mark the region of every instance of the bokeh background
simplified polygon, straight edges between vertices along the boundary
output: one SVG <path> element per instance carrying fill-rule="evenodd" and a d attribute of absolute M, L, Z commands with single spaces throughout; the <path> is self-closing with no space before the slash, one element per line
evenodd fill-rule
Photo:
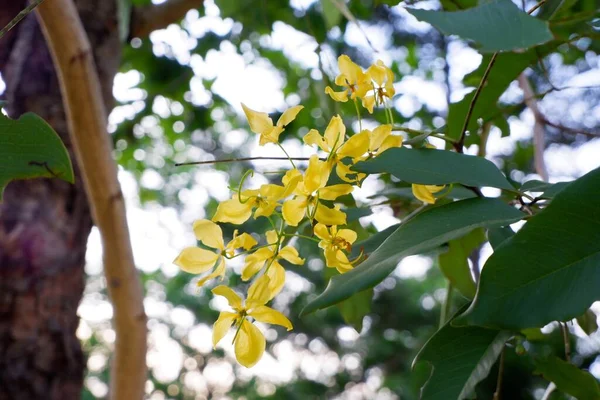
<path fill-rule="evenodd" d="M 330 0 L 252 1 L 206 0 L 199 10 L 190 10 L 182 22 L 152 33 L 149 39 L 132 39 L 126 46 L 121 70 L 113 85 L 118 105 L 110 114 L 109 129 L 114 141 L 120 179 L 125 195 L 134 253 L 146 293 L 144 304 L 149 318 L 149 376 L 145 390 L 150 399 L 262 398 L 279 399 L 417 399 L 419 388 L 430 372 L 424 366 L 411 371 L 413 357 L 437 328 L 441 305 L 446 295 L 445 282 L 436 264 L 436 253 L 404 259 L 394 273 L 369 293 L 341 307 L 333 307 L 299 319 L 298 313 L 311 297 L 323 290 L 330 275 L 313 243 L 298 242 L 301 255 L 308 260 L 303 267 L 287 265 L 287 283 L 273 305 L 287 314 L 294 324 L 294 331 L 262 326 L 268 341 L 267 354 L 250 370 L 235 364 L 229 339 L 213 351 L 211 341 L 211 325 L 226 304 L 210 293 L 211 285 L 197 289 L 194 276 L 180 272 L 171 262 L 183 247 L 195 244 L 190 225 L 195 219 L 212 217 L 218 203 L 230 197 L 229 183 L 236 186 L 247 168 L 258 172 L 246 182 L 255 186 L 277 178 L 285 163 L 270 161 L 176 168 L 174 163 L 239 157 L 281 155 L 275 146 L 259 147 L 257 137 L 249 131 L 239 103 L 277 116 L 288 107 L 302 103 L 304 110 L 281 138 L 292 156 L 308 156 L 314 151 L 302 145 L 301 138 L 311 128 L 323 130 L 331 116 L 340 113 L 351 130 L 358 130 L 353 104 L 335 104 L 323 92 L 337 74 L 337 56 L 347 54 L 364 68 L 379 58 L 395 72 L 397 94 L 392 103 L 395 121 L 409 128 L 430 130 L 444 126 L 448 103 L 458 101 L 470 90 L 462 79 L 479 65 L 482 57 L 463 40 L 445 36 L 405 12 L 404 5 L 433 9 L 441 7 L 437 1 L 399 2 L 384 0 L 337 1 L 349 11 L 345 16 Z M 548 93 L 538 102 L 542 111 L 555 125 L 544 127 L 547 141 L 545 157 L 551 182 L 573 179 L 600 165 L 600 43 L 581 38 L 563 47 L 526 71 L 536 93 Z M 88 357 L 84 399 L 103 398 L 108 394 L 108 369 L 115 336 L 110 324 L 112 311 L 102 273 L 100 236 L 94 228 L 89 239 L 86 271 L 88 275 L 86 291 L 78 312 L 82 319 L 77 333 Z M 515 82 L 502 97 L 500 107 L 511 136 L 493 126 L 487 144 L 487 156 L 517 183 L 537 177 L 534 173 L 532 140 L 533 114 L 524 104 L 523 93 Z M 395 223 L 418 205 L 405 186 L 372 176 L 354 196 L 359 207 L 349 218 L 362 239 Z M 526 358 L 509 353 L 506 367 L 507 399 L 540 399 L 547 385 Z M 574 361 L 600 378 L 600 335 L 587 335 L 574 324 Z M 562 352 L 562 339 L 555 325 L 543 329 L 546 340 L 538 345 L 548 352 Z M 496 380 L 496 369 L 477 388 L 478 398 L 491 399 Z M 472 255 L 470 262 L 482 266 L 491 251 L 487 244 Z M 238 276 L 241 265 L 236 263 L 228 277 L 231 285 L 243 285 Z M 363 122 L 369 128 L 384 120 L 384 113 L 375 113 Z M 263 221 L 250 221 L 242 228 L 251 231 L 264 229 Z M 525 9 L 536 3 L 518 1 Z"/>

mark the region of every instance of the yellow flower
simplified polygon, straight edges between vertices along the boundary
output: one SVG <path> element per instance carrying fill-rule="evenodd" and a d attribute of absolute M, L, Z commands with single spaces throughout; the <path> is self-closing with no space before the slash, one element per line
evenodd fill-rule
<path fill-rule="evenodd" d="M 328 227 L 318 222 L 314 229 L 314 234 L 322 240 L 319 243 L 319 247 L 324 250 L 327 267 L 335 268 L 341 273 L 346 272 L 353 268 L 352 263 L 348 260 L 347 256 L 344 252 L 350 253 L 352 249 L 352 244 L 357 240 L 357 233 L 349 229 L 339 229 L 335 226 Z"/>
<path fill-rule="evenodd" d="M 336 85 L 346 88 L 342 91 L 336 92 L 330 87 L 326 86 L 325 93 L 329 94 L 334 101 L 345 102 L 348 100 L 348 92 L 350 92 L 350 98 L 354 99 L 357 97 L 361 98 L 367 93 L 371 86 L 368 78 L 359 66 L 353 62 L 351 60 L 347 55 L 341 55 L 338 59 L 338 65 L 340 73 L 335 80 Z"/>
<path fill-rule="evenodd" d="M 326 186 L 330 173 L 330 167 L 327 162 L 319 160 L 318 155 L 312 155 L 309 161 L 309 165 L 301 181 L 294 190 L 295 195 L 293 199 L 286 200 L 283 204 L 282 209 L 283 218 L 290 226 L 297 226 L 306 214 L 312 220 L 313 218 L 322 223 L 328 225 L 344 225 L 346 222 L 346 215 L 337 208 L 331 208 L 322 203 L 321 200 L 334 200 L 341 196 L 352 192 L 353 186 L 346 184 L 339 184 L 330 186 Z"/>
<path fill-rule="evenodd" d="M 185 272 L 196 274 L 200 274 L 212 269 L 214 271 L 198 281 L 198 286 L 202 286 L 205 282 L 218 276 L 224 277 L 225 271 L 225 257 L 232 257 L 235 253 L 235 249 L 242 248 L 249 250 L 257 244 L 256 240 L 246 233 L 238 235 L 236 230 L 233 238 L 226 246 L 224 243 L 222 230 L 218 225 L 209 220 L 196 220 L 193 225 L 193 229 L 197 240 L 207 247 L 217 251 L 213 251 L 197 247 L 188 247 L 183 249 L 173 263 L 178 266 Z"/>
<path fill-rule="evenodd" d="M 314 128 L 304 136 L 303 141 L 308 145 L 316 145 L 322 150 L 328 153 L 329 155 L 327 160 L 330 166 L 336 165 L 336 174 L 343 180 L 347 182 L 353 182 L 356 180 L 348 178 L 348 175 L 356 175 L 356 172 L 350 170 L 350 166 L 343 163 L 342 159 L 346 157 L 358 158 L 368 150 L 369 140 L 368 135 L 362 134 L 358 134 L 351 137 L 346 141 L 345 138 L 346 129 L 340 116 L 336 115 L 330 121 L 323 136 Z"/>
<path fill-rule="evenodd" d="M 252 131 L 260 135 L 259 145 L 263 145 L 267 143 L 278 143 L 280 134 L 284 131 L 285 126 L 292 122 L 303 108 L 301 105 L 292 107 L 286 110 L 281 116 L 275 125 L 273 125 L 273 121 L 266 113 L 255 111 L 242 104 L 242 107 L 246 116 Z"/>
<path fill-rule="evenodd" d="M 288 331 L 292 329 L 292 324 L 283 314 L 265 305 L 272 296 L 269 290 L 269 276 L 263 275 L 250 286 L 247 299 L 244 303 L 241 297 L 228 287 L 223 285 L 217 286 L 212 290 L 213 294 L 223 296 L 227 299 L 234 312 L 222 311 L 213 327 L 213 334 L 212 339 L 214 348 L 227 333 L 233 324 L 237 330 L 234 340 L 235 355 L 238 362 L 245 367 L 249 368 L 255 365 L 263 355 L 266 345 L 265 337 L 262 333 L 252 322 L 248 321 L 248 316 L 259 322 L 284 326 Z"/>
<path fill-rule="evenodd" d="M 247 256 L 245 260 L 245 265 L 242 272 L 242 278 L 245 282 L 251 278 L 267 264 L 267 269 L 265 273 L 270 279 L 269 289 L 273 297 L 281 291 L 285 281 L 285 270 L 278 260 L 283 259 L 295 265 L 303 265 L 304 259 L 300 258 L 297 250 L 289 245 L 279 249 L 280 244 L 278 236 L 276 231 L 272 230 L 266 232 L 266 239 L 269 246 L 260 248 L 253 253 Z"/>
<path fill-rule="evenodd" d="M 367 156 L 352 161 L 356 163 L 361 160 L 369 159 L 376 156 L 389 148 L 398 147 L 402 147 L 403 137 L 398 135 L 392 135 L 392 126 L 388 124 L 378 126 L 378 127 L 373 130 L 364 129 L 360 134 L 364 134 L 368 136 L 368 148 L 366 152 Z"/>
<path fill-rule="evenodd" d="M 362 105 L 372 113 L 373 111 L 374 104 L 380 105 L 384 103 L 385 98 L 390 99 L 394 96 L 395 92 L 393 85 L 394 75 L 390 68 L 386 67 L 380 59 L 377 62 L 369 67 L 366 74 L 372 83 L 372 91 L 368 94 L 362 97 Z"/>
<path fill-rule="evenodd" d="M 220 203 L 212 220 L 216 222 L 226 222 L 238 225 L 247 221 L 252 214 L 252 210 L 255 209 L 254 216 L 255 219 L 261 216 L 267 217 L 271 215 L 279 204 L 278 201 L 290 196 L 301 178 L 301 173 L 296 169 L 287 171 L 283 179 L 286 184 L 285 186 L 281 186 L 273 184 L 267 184 L 263 185 L 257 190 L 248 189 L 243 191 L 239 194 L 234 194 L 231 199 Z"/>
<path fill-rule="evenodd" d="M 442 190 L 444 186 L 412 184 L 412 191 L 414 196 L 425 203 L 434 204 L 436 200 L 433 194 L 438 192 Z"/>

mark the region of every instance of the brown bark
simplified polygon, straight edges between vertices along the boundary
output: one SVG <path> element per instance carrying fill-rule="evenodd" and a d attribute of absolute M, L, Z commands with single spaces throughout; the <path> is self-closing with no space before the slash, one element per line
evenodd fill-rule
<path fill-rule="evenodd" d="M 77 309 L 84 286 L 84 264 L 87 238 L 92 225 L 90 213 L 79 171 L 76 164 L 76 185 L 52 179 L 43 179 L 14 182 L 8 185 L 0 209 L 0 399 L 80 399 L 85 363 L 80 345 L 75 333 L 78 324 Z M 11 117 L 17 117 L 28 110 L 35 112 L 51 124 L 71 151 L 62 99 L 50 56 L 35 16 L 31 14 L 0 41 L 0 71 L 7 86 L 4 96 L 8 103 L 7 110 Z M 93 49 L 106 107 L 110 109 L 112 105 L 112 81 L 120 61 L 120 45 L 118 37 L 115 1 L 76 0 L 76 3 Z M 25 1 L 0 0 L 0 24 L 6 23 L 25 6 Z"/>

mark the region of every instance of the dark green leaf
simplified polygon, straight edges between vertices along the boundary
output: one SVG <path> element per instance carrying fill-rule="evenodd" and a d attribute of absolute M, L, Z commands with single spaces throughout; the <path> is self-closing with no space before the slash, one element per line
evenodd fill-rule
<path fill-rule="evenodd" d="M 306 314 L 321 308 L 327 307 L 348 298 L 354 294 L 374 286 L 380 282 L 392 272 L 402 258 L 411 255 L 418 254 L 445 243 L 450 240 L 460 237 L 479 227 L 500 226 L 512 223 L 521 219 L 525 214 L 497 199 L 483 198 L 474 198 L 451 203 L 432 208 L 424 211 L 402 225 L 392 234 L 370 255 L 368 259 L 349 272 L 333 277 L 330 281 L 325 291 L 305 307 L 301 314 Z"/>
<path fill-rule="evenodd" d="M 368 173 L 390 173 L 401 180 L 412 183 L 431 185 L 441 185 L 455 183 L 475 187 L 487 186 L 510 190 L 514 189 L 497 167 L 490 161 L 484 158 L 444 150 L 422 149 L 410 149 L 401 147 L 387 150 L 377 157 L 364 162 L 357 163 L 353 168 L 358 171 Z"/>
<path fill-rule="evenodd" d="M 465 39 L 473 40 L 481 45 L 481 52 L 488 52 L 509 51 L 519 49 L 524 49 L 550 41 L 553 37 L 547 22 L 531 16 L 521 10 L 509 0 L 493 0 L 467 10 L 451 12 L 414 9 L 407 10 L 420 20 L 429 23 L 447 35 L 457 35 Z"/>
<path fill-rule="evenodd" d="M 476 290 L 476 286 L 471 274 L 468 258 L 475 249 L 485 241 L 484 229 L 478 228 L 459 239 L 451 240 L 448 244 L 448 251 L 439 255 L 439 264 L 442 272 L 452 285 L 456 289 L 464 296 L 470 299 L 474 297 Z"/>
<path fill-rule="evenodd" d="M 525 192 L 542 192 L 541 198 L 551 199 L 559 192 L 567 186 L 571 182 L 564 182 L 550 183 L 537 180 L 532 180 L 526 182 L 521 186 L 520 191 Z"/>
<path fill-rule="evenodd" d="M 477 294 L 471 308 L 456 322 L 498 328 L 510 328 L 519 329 L 542 326 L 554 320 L 565 321 L 581 315 L 594 301 L 600 299 L 600 275 L 598 271 L 600 264 L 600 208 L 597 203 L 600 196 L 600 169 L 596 169 L 571 183 L 555 197 L 548 207 L 530 219 L 510 241 L 499 247 L 489 259 L 482 271 Z"/>
<path fill-rule="evenodd" d="M 587 335 L 590 335 L 598 330 L 597 317 L 595 313 L 591 309 L 587 309 L 585 313 L 578 317 L 577 318 L 577 323 Z"/>
<path fill-rule="evenodd" d="M 337 304 L 338 307 L 345 322 L 353 327 L 356 331 L 360 333 L 362 329 L 364 316 L 366 316 L 371 310 L 371 304 L 373 296 L 373 289 L 371 288 L 355 294 L 349 298 Z"/>
<path fill-rule="evenodd" d="M 541 360 L 536 360 L 535 364 L 538 371 L 541 372 L 546 379 L 554 383 L 558 389 L 573 396 L 579 400 L 595 400 L 600 399 L 600 387 L 596 378 L 588 372 L 580 369 L 574 365 L 556 357 L 552 356 Z"/>
<path fill-rule="evenodd" d="M 514 236 L 515 232 L 509 227 L 501 227 L 499 228 L 492 228 L 488 229 L 488 239 L 491 245 L 494 250 L 498 248 L 504 242 Z"/>
<path fill-rule="evenodd" d="M 0 113 L 0 198 L 5 187 L 11 180 L 44 177 L 53 177 L 62 179 L 73 184 L 74 176 L 68 153 L 61 140 L 51 127 L 40 117 L 31 113 L 26 113 L 17 120 L 9 119 Z"/>
<path fill-rule="evenodd" d="M 505 342 L 510 338 L 511 334 L 505 331 L 492 330 L 476 327 L 465 327 L 457 328 L 448 323 L 443 327 L 427 342 L 414 361 L 413 366 L 421 362 L 428 362 L 433 368 L 430 378 L 421 391 L 421 400 L 442 400 L 455 399 L 460 400 L 470 396 L 476 384 L 486 377 L 504 347 Z"/>
<path fill-rule="evenodd" d="M 498 100 L 513 80 L 515 80 L 523 70 L 554 50 L 561 43 L 556 40 L 545 45 L 519 53 L 502 53 L 497 56 L 493 67 L 473 109 L 467 130 L 474 133 L 478 126 L 478 121 L 481 117 L 485 121 L 496 119 L 498 111 L 496 104 Z M 456 139 L 460 137 L 465 118 L 475 92 L 470 92 L 459 102 L 450 104 L 447 122 L 447 136 Z M 490 61 L 491 56 L 483 56 L 481 65 L 473 72 L 465 77 L 464 81 L 467 86 L 478 86 Z"/>

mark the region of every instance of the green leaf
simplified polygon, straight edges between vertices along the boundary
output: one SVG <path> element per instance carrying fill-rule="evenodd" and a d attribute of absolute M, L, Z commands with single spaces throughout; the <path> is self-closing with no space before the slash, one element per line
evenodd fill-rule
<path fill-rule="evenodd" d="M 301 315 L 305 315 L 316 310 L 330 306 L 350 297 L 354 294 L 374 286 L 383 280 L 394 270 L 401 259 L 407 256 L 418 254 L 445 243 L 450 240 L 460 237 L 479 227 L 500 226 L 509 224 L 520 220 L 525 214 L 497 199 L 485 198 L 474 198 L 446 204 L 426 210 L 404 223 L 392 234 L 363 262 L 351 271 L 334 277 L 330 280 L 326 290 L 303 309 Z"/>
<path fill-rule="evenodd" d="M 474 297 L 476 290 L 476 286 L 471 274 L 468 258 L 475 249 L 485 241 L 485 234 L 483 229 L 479 228 L 459 239 L 451 240 L 448 244 L 449 250 L 445 253 L 440 254 L 439 259 L 439 263 L 441 271 L 451 284 L 456 289 L 464 296 L 470 299 Z"/>
<path fill-rule="evenodd" d="M 331 0 L 321 0 L 322 13 L 326 24 L 329 30 L 330 29 L 338 25 L 342 19 L 342 15 L 338 8 L 334 4 Z"/>
<path fill-rule="evenodd" d="M 410 149 L 401 147 L 387 150 L 377 157 L 367 161 L 357 163 L 352 169 L 367 173 L 383 173 L 387 172 L 406 182 L 429 185 L 440 185 L 458 183 L 467 186 L 473 186 L 477 187 L 486 186 L 510 190 L 514 189 L 497 167 L 490 161 L 485 158 L 457 153 L 452 151 L 428 149 Z"/>
<path fill-rule="evenodd" d="M 469 39 L 481 44 L 480 52 L 489 52 L 509 51 L 519 49 L 524 49 L 550 41 L 553 37 L 547 22 L 531 16 L 521 10 L 509 0 L 491 0 L 468 10 L 451 12 L 414 9 L 406 9 L 418 19 L 429 23 L 446 35 L 457 35 L 465 39 Z"/>
<path fill-rule="evenodd" d="M 597 317 L 595 313 L 591 309 L 587 309 L 585 313 L 577 317 L 577 323 L 587 335 L 590 335 L 598 330 Z"/>
<path fill-rule="evenodd" d="M 341 314 L 345 322 L 353 327 L 356 331 L 360 333 L 362 329 L 364 316 L 366 316 L 371 310 L 371 304 L 373 296 L 373 289 L 371 288 L 355 294 L 349 298 L 337 304 Z"/>
<path fill-rule="evenodd" d="M 600 387 L 596 378 L 588 372 L 580 369 L 574 365 L 558 358 L 553 356 L 539 360 L 536 360 L 535 364 L 537 370 L 543 374 L 544 378 L 554 383 L 559 390 L 573 396 L 579 400 L 596 400 L 600 398 Z"/>
<path fill-rule="evenodd" d="M 501 96 L 513 80 L 515 80 L 523 70 L 551 52 L 560 44 L 557 40 L 544 45 L 518 53 L 502 53 L 497 55 L 494 65 L 482 89 L 472 112 L 467 130 L 473 132 L 477 131 L 479 118 L 485 121 L 496 119 L 498 111 L 496 104 Z M 459 102 L 450 104 L 447 122 L 447 137 L 459 139 L 465 119 L 475 92 L 470 92 Z M 481 64 L 476 70 L 465 77 L 464 83 L 469 86 L 478 86 L 492 57 L 488 55 L 483 57 Z"/>
<path fill-rule="evenodd" d="M 488 239 L 491 245 L 494 250 L 496 249 L 503 243 L 507 240 L 513 237 L 515 233 L 510 227 L 502 227 L 498 228 L 492 228 L 488 229 Z"/>
<path fill-rule="evenodd" d="M 526 192 L 542 192 L 540 198 L 551 199 L 559 192 L 565 188 L 570 182 L 566 182 L 548 183 L 543 181 L 535 180 L 524 182 L 519 191 Z"/>
<path fill-rule="evenodd" d="M 490 330 L 478 327 L 465 327 L 457 328 L 448 323 L 432 336 L 419 353 L 413 363 L 413 368 L 417 363 L 428 362 L 433 368 L 430 378 L 421 390 L 421 400 L 433 400 L 464 399 L 472 393 L 475 386 L 488 375 L 493 365 L 504 347 L 505 342 L 510 338 L 511 334 L 505 331 Z"/>
<path fill-rule="evenodd" d="M 600 209 L 597 202 L 600 197 L 600 169 L 596 169 L 573 182 L 560 192 L 546 208 L 530 219 L 509 241 L 498 248 L 488 260 L 482 272 L 476 297 L 468 311 L 458 319 L 457 323 L 470 324 L 489 327 L 522 329 L 532 327 L 540 327 L 552 321 L 567 321 L 580 315 L 596 300 L 600 299 L 600 275 L 598 271 L 600 264 Z"/>
<path fill-rule="evenodd" d="M 53 177 L 62 179 L 70 183 L 74 183 L 74 174 L 67 150 L 61 140 L 51 127 L 40 117 L 32 113 L 26 113 L 17 120 L 10 119 L 0 113 L 0 200 L 5 186 L 12 180 L 45 177 Z"/>

